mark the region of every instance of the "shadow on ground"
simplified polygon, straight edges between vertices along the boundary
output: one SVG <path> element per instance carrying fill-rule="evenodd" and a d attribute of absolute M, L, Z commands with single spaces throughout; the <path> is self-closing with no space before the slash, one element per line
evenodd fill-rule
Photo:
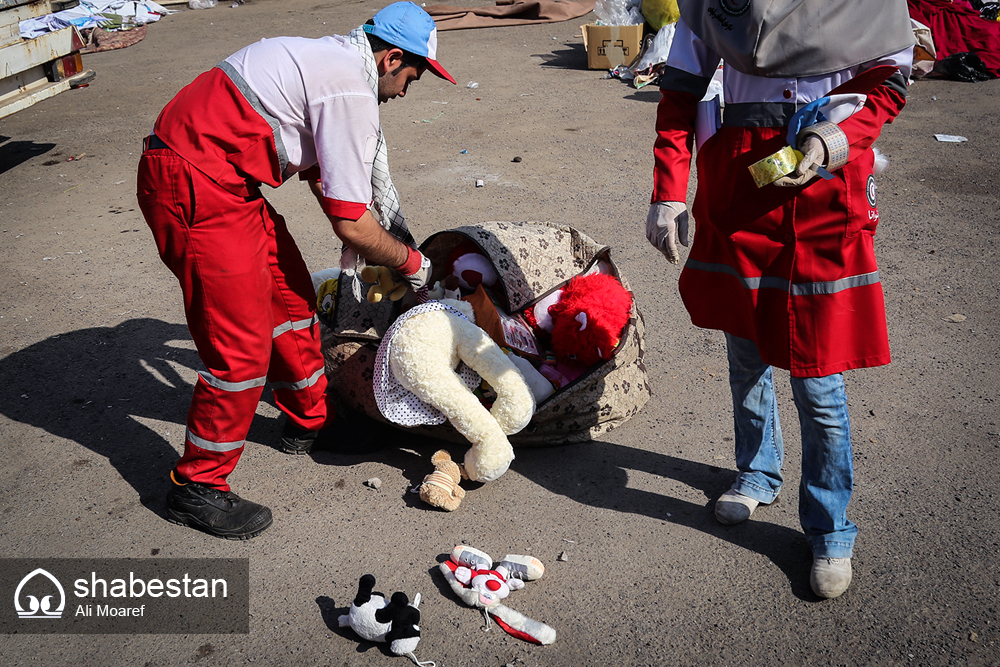
<path fill-rule="evenodd" d="M 582 44 L 563 44 L 565 48 L 548 53 L 544 53 L 532 54 L 532 57 L 536 57 L 542 60 L 541 66 L 548 68 L 569 69 L 576 70 L 584 70 L 588 69 L 587 53 L 585 49 Z"/>
<path fill-rule="evenodd" d="M 9 141 L 11 137 L 0 135 L 0 175 L 37 156 L 42 155 L 55 148 L 56 144 L 52 143 L 46 143 L 40 144 L 29 141 Z"/>
<path fill-rule="evenodd" d="M 655 85 L 648 85 L 638 89 L 623 97 L 624 100 L 640 101 L 658 104 L 662 97 L 659 87 Z"/>
<path fill-rule="evenodd" d="M 591 441 L 586 443 L 547 448 L 519 447 L 511 469 L 551 492 L 587 506 L 644 516 L 694 529 L 753 552 L 759 553 L 773 562 L 789 580 L 792 593 L 803 600 L 819 601 L 808 585 L 812 557 L 806 538 L 797 530 L 767 522 L 766 509 L 754 519 L 736 526 L 724 526 L 716 521 L 713 514 L 714 500 L 731 486 L 734 471 L 662 454 L 602 441 Z M 436 448 L 450 449 L 459 461 L 463 450 L 453 443 L 427 436 L 410 434 L 404 430 L 388 429 L 382 449 L 368 454 L 345 454 L 334 451 L 316 451 L 311 456 L 322 465 L 345 466 L 371 459 L 398 468 L 415 488 L 431 470 L 430 455 Z M 705 503 L 694 503 L 664 494 L 629 487 L 629 471 L 636 471 L 674 480 L 697 489 L 705 496 Z M 408 506 L 432 510 L 413 493 L 406 493 L 402 498 Z M 462 485 L 468 493 L 484 485 L 463 480 Z"/>
<path fill-rule="evenodd" d="M 734 472 L 728 470 L 663 454 L 601 441 L 545 449 L 519 449 L 512 469 L 551 492 L 593 507 L 640 515 L 694 529 L 764 556 L 773 562 L 789 580 L 793 594 L 803 600 L 819 600 L 808 586 L 811 553 L 807 541 L 799 531 L 757 519 L 734 526 L 720 525 L 713 516 L 714 499 L 730 487 Z M 677 481 L 702 491 L 706 500 L 702 505 L 662 494 L 629 487 L 629 471 L 637 471 Z"/>
<path fill-rule="evenodd" d="M 178 433 L 170 435 L 170 442 L 179 442 L 193 387 L 181 375 L 178 368 L 197 369 L 201 366 L 196 351 L 176 345 L 190 340 L 186 326 L 148 318 L 130 320 L 113 327 L 97 327 L 58 335 L 17 351 L 0 360 L 0 411 L 7 417 L 77 443 L 104 457 L 135 490 L 144 506 L 160 514 L 168 473 L 177 460 L 177 450 L 142 419 L 177 424 Z M 588 506 L 641 515 L 692 528 L 768 557 L 789 579 L 794 594 L 803 599 L 814 599 L 808 585 L 809 547 L 799 531 L 757 520 L 730 527 L 719 525 L 711 514 L 711 501 L 730 486 L 731 474 L 720 468 L 662 454 L 607 442 L 595 441 L 553 448 L 519 448 L 512 469 L 551 492 Z M 399 468 L 415 487 L 430 470 L 430 452 L 450 444 L 431 437 L 388 428 L 379 450 L 349 454 L 317 450 L 311 456 L 322 465 L 347 465 L 374 459 Z M 628 486 L 629 470 L 676 480 L 703 492 L 706 502 L 699 504 Z M 267 442 L 277 436 L 275 419 L 256 418 L 247 440 Z M 408 505 L 423 505 L 414 493 L 403 497 Z M 269 391 L 261 399 L 272 402 Z M 469 491 L 477 485 L 463 483 Z"/>
<path fill-rule="evenodd" d="M 148 318 L 128 320 L 114 327 L 96 327 L 57 335 L 15 352 L 0 360 L 0 413 L 13 420 L 34 426 L 58 437 L 73 441 L 104 457 L 135 490 L 144 506 L 159 514 L 167 485 L 167 475 L 179 456 L 171 442 L 182 443 L 185 418 L 194 387 L 178 373 L 181 367 L 193 371 L 202 367 L 196 352 L 173 342 L 191 345 L 187 326 Z M 145 419 L 177 424 L 168 441 L 151 427 L 141 423 Z M 260 432 L 276 428 L 273 420 L 256 418 L 248 439 L 257 439 Z M 264 399 L 271 402 L 270 392 L 265 392 Z"/>

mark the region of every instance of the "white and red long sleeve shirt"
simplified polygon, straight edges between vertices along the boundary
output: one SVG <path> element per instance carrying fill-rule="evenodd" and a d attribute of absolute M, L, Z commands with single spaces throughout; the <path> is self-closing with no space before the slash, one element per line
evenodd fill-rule
<path fill-rule="evenodd" d="M 724 105 L 731 108 L 740 105 L 773 103 L 803 105 L 822 97 L 868 70 L 888 66 L 899 70 L 893 86 L 900 91 L 905 91 L 905 79 L 909 77 L 912 67 L 912 47 L 873 61 L 828 74 L 803 77 L 763 77 L 746 74 L 727 66 L 723 80 Z M 702 96 L 723 59 L 693 33 L 682 18 L 677 23 L 675 33 L 660 86 L 671 94 L 690 94 L 694 99 L 682 99 L 677 102 L 691 108 L 691 120 L 693 124 L 694 105 Z M 654 152 L 656 163 L 652 201 L 684 201 L 687 190 L 691 152 L 690 147 L 673 150 L 661 136 Z M 863 143 L 862 150 L 867 148 L 877 134 L 870 131 L 871 109 L 858 108 L 866 112 L 849 122 L 837 121 L 848 134 L 852 144 Z M 877 124 L 878 129 L 887 118 L 880 117 Z M 860 126 L 860 132 L 851 132 L 852 126 Z"/>
<path fill-rule="evenodd" d="M 323 211 L 335 216 L 358 220 L 372 201 L 371 177 L 379 130 L 378 100 L 366 78 L 362 57 L 344 36 L 329 36 L 320 38 L 282 37 L 264 39 L 235 53 L 182 89 L 160 114 L 153 131 L 168 146 L 228 191 L 244 197 L 260 183 L 276 187 L 295 174 L 315 180 L 322 174 Z"/>

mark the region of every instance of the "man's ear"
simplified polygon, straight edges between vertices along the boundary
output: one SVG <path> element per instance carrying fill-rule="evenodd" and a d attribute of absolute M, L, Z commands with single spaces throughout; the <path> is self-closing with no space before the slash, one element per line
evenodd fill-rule
<path fill-rule="evenodd" d="M 383 75 L 389 72 L 395 71 L 403 62 L 403 50 L 396 47 L 392 47 L 382 52 L 380 56 L 377 56 L 377 66 L 379 75 Z"/>

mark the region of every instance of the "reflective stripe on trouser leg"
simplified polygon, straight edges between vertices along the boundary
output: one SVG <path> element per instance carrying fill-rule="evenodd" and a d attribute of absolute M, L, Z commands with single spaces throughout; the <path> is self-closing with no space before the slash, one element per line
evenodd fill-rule
<path fill-rule="evenodd" d="M 273 279 L 268 259 L 274 244 L 273 227 L 262 199 L 245 199 L 225 191 L 171 151 L 157 151 L 142 157 L 139 173 L 139 204 L 154 236 L 162 260 L 177 277 L 181 287 L 189 329 L 206 370 L 196 384 L 187 420 L 189 437 L 185 439 L 185 452 L 176 469 L 186 479 L 228 491 L 227 477 L 237 463 L 264 384 L 271 353 L 273 322 L 270 313 Z"/>
<path fill-rule="evenodd" d="M 184 454 L 176 466 L 179 473 L 188 480 L 229 491 L 226 479 L 235 467 L 244 449 L 244 438 L 255 413 L 265 381 L 264 376 L 241 382 L 229 382 L 221 380 L 207 371 L 200 371 L 189 413 Z M 238 440 L 224 439 L 228 433 L 242 433 Z M 200 433 L 214 434 L 206 437 Z"/>
<path fill-rule="evenodd" d="M 320 430 L 327 420 L 325 363 L 321 351 L 321 335 L 316 314 L 316 297 L 310 274 L 293 239 L 287 229 L 284 219 L 265 201 L 266 213 L 272 222 L 274 243 L 269 260 L 273 281 L 271 296 L 271 308 L 273 315 L 272 343 L 268 375 L 277 407 L 285 413 L 292 424 L 306 430 Z"/>

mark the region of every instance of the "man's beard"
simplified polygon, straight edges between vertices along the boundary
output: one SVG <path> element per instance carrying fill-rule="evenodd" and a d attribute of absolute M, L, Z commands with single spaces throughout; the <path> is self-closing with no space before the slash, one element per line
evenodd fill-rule
<path fill-rule="evenodd" d="M 392 97 L 389 93 L 388 87 L 390 84 L 390 77 L 395 77 L 407 66 L 403 63 L 392 72 L 387 72 L 379 76 L 378 81 L 378 100 L 379 104 L 388 101 Z"/>

